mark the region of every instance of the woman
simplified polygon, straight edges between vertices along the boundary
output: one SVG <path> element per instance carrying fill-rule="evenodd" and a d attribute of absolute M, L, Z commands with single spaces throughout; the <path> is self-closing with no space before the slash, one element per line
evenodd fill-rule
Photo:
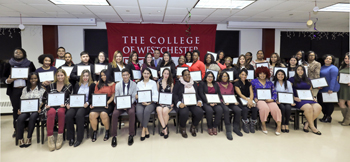
<path fill-rule="evenodd" d="M 315 52 L 311 51 L 309 51 L 307 57 L 308 70 L 307 74 L 310 80 L 311 79 L 315 79 L 320 78 L 320 76 L 321 64 L 317 61 L 317 54 Z M 317 88 L 316 88 L 312 90 L 313 96 L 316 96 L 318 93 L 319 89 Z M 306 65 L 306 62 L 305 63 Z"/>
<path fill-rule="evenodd" d="M 185 62 L 188 63 L 192 63 L 192 52 L 191 51 L 187 51 L 185 57 Z"/>
<path fill-rule="evenodd" d="M 241 103 L 240 102 L 239 108 L 241 109 L 242 113 L 242 120 L 243 124 L 242 128 L 245 133 L 249 133 L 249 130 L 251 133 L 255 133 L 255 126 L 257 123 L 257 118 L 258 110 L 256 107 L 256 103 L 254 103 L 254 95 L 252 86 L 250 82 L 246 79 L 248 75 L 248 72 L 245 68 L 240 70 L 239 75 L 240 80 L 234 83 L 235 89 L 236 92 L 239 97 L 248 102 L 245 106 Z M 251 118 L 249 123 L 248 114 L 250 109 L 251 113 Z M 238 128 L 234 128 L 234 130 L 240 131 L 240 130 L 239 126 Z"/>
<path fill-rule="evenodd" d="M 275 75 L 273 80 L 274 82 L 274 87 L 276 88 L 276 92 L 291 93 L 293 93 L 293 90 L 290 81 L 287 80 L 287 76 L 283 70 L 278 70 Z M 277 101 L 276 103 L 277 103 L 282 113 L 282 130 L 280 130 L 284 133 L 289 133 L 289 121 L 291 113 L 291 107 L 296 105 L 294 104 L 296 103 L 290 104 L 281 103 Z"/>
<path fill-rule="evenodd" d="M 29 80 L 27 80 L 27 85 L 22 91 L 21 99 L 31 99 L 38 98 L 39 100 L 39 107 L 38 112 L 25 113 L 21 113 L 20 109 L 18 112 L 19 116 L 17 120 L 17 127 L 18 133 L 17 131 L 17 136 L 19 140 L 19 147 L 23 148 L 25 147 L 29 147 L 32 143 L 32 136 L 36 121 L 38 117 L 41 110 L 43 104 L 42 103 L 43 94 L 45 93 L 45 88 L 42 87 L 39 78 L 38 74 L 34 72 L 33 72 L 28 75 Z M 27 139 L 24 143 L 23 133 L 24 135 L 24 129 L 26 126 L 26 119 L 29 118 Z"/>
<path fill-rule="evenodd" d="M 139 57 L 137 52 L 133 51 L 134 52 L 131 52 L 129 57 L 128 64 L 126 66 L 127 70 L 128 69 L 131 76 L 131 80 L 135 80 L 133 76 L 132 70 L 140 70 L 141 66 L 139 64 Z M 138 81 L 140 80 L 136 80 L 136 82 Z"/>
<path fill-rule="evenodd" d="M 186 124 L 189 117 L 189 112 L 191 112 L 192 116 L 192 124 L 190 128 L 191 135 L 194 137 L 196 136 L 196 128 L 198 125 L 203 116 L 203 110 L 199 107 L 202 107 L 202 102 L 199 95 L 198 94 L 198 87 L 196 83 L 195 85 L 190 75 L 190 71 L 186 69 L 186 70 L 182 71 L 182 77 L 179 78 L 179 81 L 176 82 L 173 93 L 173 100 L 176 105 L 175 108 L 179 115 L 180 131 L 181 134 L 183 138 L 187 138 L 186 128 Z M 185 105 L 184 102 L 183 94 L 187 94 L 189 93 L 193 93 L 196 95 L 197 103 L 196 105 Z"/>
<path fill-rule="evenodd" d="M 43 101 L 45 104 L 47 119 L 46 125 L 47 125 L 48 146 L 50 151 L 54 151 L 55 149 L 59 150 L 62 146 L 63 140 L 63 135 L 65 120 L 66 105 L 69 104 L 69 99 L 70 95 L 72 92 L 73 88 L 71 84 L 69 83 L 68 78 L 66 72 L 62 69 L 58 69 L 55 75 L 54 81 L 46 88 L 46 92 L 44 94 Z M 65 95 L 65 102 L 63 103 L 59 106 L 54 106 L 48 105 L 48 93 L 64 93 Z M 57 137 L 56 146 L 55 147 L 53 132 L 55 121 L 56 114 L 57 112 L 58 120 L 58 133 Z"/>
<path fill-rule="evenodd" d="M 172 58 L 171 60 L 171 55 L 170 53 L 166 51 L 165 53 L 164 51 L 163 58 L 164 59 L 162 59 L 160 64 L 158 65 L 157 70 L 159 74 L 161 73 L 160 69 L 162 68 L 160 67 L 166 67 L 170 66 L 170 71 L 171 69 L 172 76 L 170 76 L 173 80 L 176 76 L 175 63 L 174 65 Z"/>
<path fill-rule="evenodd" d="M 214 103 L 208 103 L 208 101 L 206 97 L 206 94 L 218 94 L 220 99 L 222 99 L 220 89 L 216 81 L 215 82 L 215 77 L 211 71 L 210 71 L 206 73 L 202 82 L 200 82 L 199 89 L 199 95 L 203 102 L 203 108 L 206 113 L 207 124 L 208 128 L 208 134 L 212 136 L 213 135 L 217 135 L 217 128 L 220 123 L 223 111 L 223 109 L 220 104 Z M 213 124 L 213 115 L 215 111 L 215 119 Z"/>
<path fill-rule="evenodd" d="M 95 142 L 97 138 L 97 126 L 98 122 L 97 118 L 100 117 L 102 122 L 105 127 L 106 131 L 105 132 L 104 141 L 107 141 L 109 138 L 109 126 L 110 128 L 109 114 L 113 112 L 114 103 L 115 83 L 113 82 L 109 82 L 107 77 L 106 74 L 107 69 L 105 69 L 101 71 L 100 75 L 101 77 L 98 83 L 95 87 L 94 94 L 107 94 L 107 99 L 106 107 L 93 107 L 91 103 L 90 107 L 90 111 L 89 118 L 92 129 L 93 129 L 92 142 Z"/>
<path fill-rule="evenodd" d="M 303 66 L 307 65 L 307 62 L 305 60 L 305 54 L 303 50 L 299 50 L 296 54 L 298 61 L 298 65 L 305 65 Z"/>
<path fill-rule="evenodd" d="M 219 71 L 217 72 L 221 71 L 221 69 L 218 65 L 214 60 L 214 56 L 208 53 L 205 55 L 205 65 L 206 69 L 210 70 Z M 215 77 L 217 77 L 216 75 Z"/>
<path fill-rule="evenodd" d="M 272 55 L 271 53 L 269 64 L 270 71 L 271 77 L 271 79 L 274 78 L 274 67 L 285 67 L 285 66 L 282 62 L 281 64 L 281 59 L 277 53 L 273 53 Z"/>
<path fill-rule="evenodd" d="M 160 132 L 160 136 L 164 136 L 165 139 L 169 138 L 168 137 L 168 126 L 167 126 L 169 119 L 169 112 L 172 110 L 173 104 L 169 105 L 158 105 L 156 109 L 158 116 L 159 122 L 160 122 L 163 129 L 161 133 Z M 173 91 L 174 84 L 173 83 L 173 79 L 169 76 L 172 76 L 171 73 L 170 69 L 167 68 L 163 70 L 162 74 L 162 78 L 158 81 L 157 86 L 158 91 L 164 93 L 172 93 Z"/>
<path fill-rule="evenodd" d="M 347 84 L 340 84 L 339 97 L 339 101 L 338 105 L 340 106 L 342 114 L 344 119 L 339 123 L 344 126 L 349 126 L 350 122 L 350 110 L 349 112 L 350 106 L 350 82 Z M 349 52 L 347 52 L 339 69 L 339 73 L 350 74 L 349 59 L 350 55 Z M 348 106 L 345 105 L 345 103 L 346 101 Z"/>
<path fill-rule="evenodd" d="M 240 123 L 241 114 L 241 110 L 238 106 L 239 104 L 237 101 L 235 104 L 231 104 L 223 102 L 221 105 L 221 106 L 223 109 L 225 126 L 226 130 L 226 136 L 228 140 L 232 140 L 233 139 L 232 137 L 230 121 L 230 113 L 229 109 L 233 109 L 232 110 L 234 114 L 234 119 L 233 128 L 234 126 L 233 132 L 235 132 L 238 136 L 242 136 L 243 134 L 238 130 Z M 219 88 L 222 95 L 234 95 L 234 88 L 233 84 L 229 82 L 230 78 L 227 72 L 223 71 L 219 76 L 218 81 Z"/>
<path fill-rule="evenodd" d="M 71 53 L 67 52 L 66 52 L 64 56 L 65 62 L 66 63 L 61 66 L 65 66 L 74 67 L 74 64 L 72 60 L 72 56 Z"/>
<path fill-rule="evenodd" d="M 321 107 L 317 102 L 316 98 L 315 97 L 313 101 L 309 100 L 301 100 L 299 99 L 297 94 L 297 90 L 311 90 L 311 82 L 309 78 L 307 78 L 304 66 L 300 65 L 297 68 L 296 73 L 294 77 L 289 78 L 289 80 L 292 84 L 293 89 L 294 99 L 296 105 L 295 107 L 304 111 L 304 115 L 308 121 L 303 123 L 304 125 L 303 131 L 307 133 L 308 132 L 309 132 L 308 128 L 310 128 L 314 134 L 321 135 L 321 132 L 316 128 L 314 124 L 314 120 L 318 117 L 321 112 Z"/>
<path fill-rule="evenodd" d="M 225 55 L 223 51 L 221 50 L 220 49 L 217 53 L 216 63 L 219 65 L 219 64 L 224 65 L 225 63 L 225 58 L 224 60 L 225 56 Z"/>
<path fill-rule="evenodd" d="M 141 81 L 137 83 L 137 89 L 140 90 L 151 90 L 152 92 L 152 102 L 147 102 L 137 103 L 136 106 L 136 115 L 141 124 L 142 128 L 141 137 L 141 141 L 145 141 L 145 138 L 149 138 L 149 132 L 147 126 L 148 123 L 150 119 L 151 113 L 155 110 L 156 106 L 156 102 L 158 102 L 158 96 L 157 83 L 149 78 L 153 78 L 152 75 L 151 70 L 150 72 L 149 68 L 145 68 L 144 70 L 143 68 L 142 74 Z M 135 98 L 138 99 L 138 95 L 136 95 Z"/>
<path fill-rule="evenodd" d="M 223 66 L 227 67 L 222 70 L 225 71 L 232 71 L 236 69 L 234 68 L 235 66 L 233 65 L 233 61 L 231 57 L 226 57 L 225 60 L 225 65 Z"/>
<path fill-rule="evenodd" d="M 89 105 L 91 105 L 92 101 L 92 94 L 94 93 L 95 85 L 92 80 L 91 74 L 89 70 L 83 70 L 80 76 L 80 81 L 75 85 L 73 90 L 73 94 L 81 94 L 85 95 L 85 99 L 84 106 L 82 107 L 75 108 L 71 108 L 70 105 L 67 105 L 67 111 L 65 119 L 66 120 L 67 134 L 67 138 L 69 142 L 69 146 L 73 146 L 76 147 L 80 145 L 83 139 L 84 133 L 84 120 L 85 116 L 89 114 L 90 110 Z M 75 142 L 75 136 L 74 121 L 76 122 L 77 135 L 77 139 Z"/>
<path fill-rule="evenodd" d="M 106 59 L 105 54 L 102 50 L 101 52 L 99 52 L 98 56 L 95 61 L 95 64 L 100 65 L 108 65 L 108 59 Z M 99 80 L 100 78 L 100 71 L 95 71 L 95 75 L 94 73 L 96 79 Z"/>
<path fill-rule="evenodd" d="M 251 52 L 247 52 L 245 55 L 245 57 L 247 64 L 250 64 L 252 60 L 252 53 Z"/>
<path fill-rule="evenodd" d="M 54 60 L 53 56 L 50 54 L 43 54 L 38 57 L 38 60 L 41 65 L 42 63 L 42 67 L 38 68 L 35 72 L 39 73 L 42 72 L 46 72 L 53 71 L 54 73 L 55 74 L 57 70 L 56 67 L 52 66 L 52 64 Z M 51 84 L 51 81 L 44 81 L 43 80 L 42 85 L 46 87 L 47 86 Z"/>
<path fill-rule="evenodd" d="M 142 66 L 141 69 L 141 71 L 144 71 L 142 70 L 146 68 L 150 68 L 156 70 L 158 69 L 155 67 L 155 66 L 153 58 L 151 53 L 147 53 L 145 57 L 145 61 L 146 60 Z M 159 77 L 155 76 L 154 75 L 153 80 L 157 81 L 159 79 L 157 78 Z"/>
<path fill-rule="evenodd" d="M 251 84 L 254 92 L 254 99 L 257 104 L 257 107 L 259 110 L 260 119 L 262 124 L 262 129 L 263 133 L 267 134 L 268 132 L 266 128 L 266 124 L 265 123 L 270 112 L 273 118 L 276 122 L 277 123 L 277 127 L 275 133 L 276 135 L 280 135 L 281 129 L 281 112 L 278 106 L 275 101 L 277 100 L 277 93 L 275 89 L 274 84 L 266 78 L 270 78 L 270 72 L 268 68 L 266 67 L 258 67 L 255 72 L 255 77 L 257 77 L 256 79 L 252 80 Z M 270 89 L 271 91 L 271 99 L 262 100 L 258 100 L 257 95 L 257 89 Z"/>
<path fill-rule="evenodd" d="M 289 62 L 288 71 L 296 71 L 297 65 L 297 58 L 294 54 L 290 59 Z M 292 77 L 294 76 L 290 76 L 288 77 Z"/>
<path fill-rule="evenodd" d="M 189 68 L 189 67 L 185 62 L 186 59 L 185 56 L 180 56 L 178 59 L 178 66 L 176 66 L 176 68 L 181 67 L 185 67 Z M 182 76 L 178 75 L 180 76 L 177 76 L 177 80 L 178 79 Z"/>
<path fill-rule="evenodd" d="M 235 79 L 234 82 L 237 82 L 239 79 L 239 74 L 240 70 L 244 68 L 248 70 L 254 70 L 254 67 L 246 62 L 245 56 L 244 55 L 240 55 L 238 59 L 237 64 L 233 67 L 235 67 L 234 75 Z"/>
<path fill-rule="evenodd" d="M 325 123 L 329 122 L 330 124 L 332 120 L 331 116 L 334 110 L 334 103 L 325 103 L 323 102 L 322 93 L 326 92 L 329 94 L 336 93 L 340 90 L 340 86 L 337 80 L 337 76 L 339 72 L 339 71 L 337 67 L 333 65 L 334 61 L 334 56 L 329 54 L 327 54 L 323 57 L 324 59 L 324 63 L 325 63 L 321 68 L 320 73 L 320 77 L 325 77 L 326 80 L 329 86 L 321 88 L 318 93 L 317 98 L 319 103 L 322 107 L 322 112 L 324 116 L 320 121 Z"/>
<path fill-rule="evenodd" d="M 199 60 L 200 52 L 198 50 L 194 50 L 193 53 L 192 60 L 193 58 L 193 63 L 189 69 L 189 71 L 201 71 L 202 80 L 204 77 L 206 72 L 206 68 L 203 62 Z"/>
<path fill-rule="evenodd" d="M 257 60 L 251 61 L 251 63 L 250 63 L 254 68 L 255 70 L 256 68 L 256 63 L 267 63 L 268 61 L 264 59 L 264 52 L 261 50 L 259 50 L 256 55 L 257 55 Z"/>
<path fill-rule="evenodd" d="M 125 67 L 126 69 L 126 65 L 123 61 L 123 56 L 121 52 L 117 50 L 118 51 L 115 51 L 113 56 L 113 60 L 112 62 L 108 64 L 107 72 L 106 72 L 110 82 L 115 82 L 114 75 L 115 72 L 121 72 Z"/>

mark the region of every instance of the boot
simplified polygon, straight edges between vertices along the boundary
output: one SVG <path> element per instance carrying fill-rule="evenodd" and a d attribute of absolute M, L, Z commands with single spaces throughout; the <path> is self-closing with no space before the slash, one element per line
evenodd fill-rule
<path fill-rule="evenodd" d="M 228 140 L 233 140 L 231 129 L 231 125 L 225 125 L 226 131 L 226 136 Z"/>
<path fill-rule="evenodd" d="M 243 124 L 242 128 L 245 133 L 249 133 L 249 120 L 247 119 L 248 120 L 243 120 L 242 118 Z"/>
<path fill-rule="evenodd" d="M 57 135 L 56 148 L 58 150 L 62 147 L 63 139 L 63 134 L 62 133 Z"/>
<path fill-rule="evenodd" d="M 50 136 L 48 136 L 48 143 L 49 151 L 54 151 L 56 146 L 55 147 L 54 136 L 52 135 Z"/>
<path fill-rule="evenodd" d="M 340 124 L 344 126 L 349 126 L 350 122 L 350 112 L 347 107 L 347 111 L 345 115 L 344 122 Z"/>
<path fill-rule="evenodd" d="M 323 122 L 327 123 L 331 123 L 332 119 L 332 117 L 331 116 L 327 116 L 325 120 Z"/>
<path fill-rule="evenodd" d="M 346 113 L 348 112 L 348 108 L 341 108 L 340 107 L 343 118 L 343 120 L 338 122 L 339 123 L 343 123 L 345 119 Z"/>
<path fill-rule="evenodd" d="M 257 120 L 250 119 L 251 123 L 250 121 L 250 131 L 251 133 L 255 133 L 255 125 L 257 124 Z"/>
<path fill-rule="evenodd" d="M 187 138 L 188 136 L 186 132 L 186 128 L 184 128 L 180 127 L 180 132 L 183 138 Z"/>
<path fill-rule="evenodd" d="M 192 136 L 195 137 L 196 137 L 196 127 L 193 125 L 191 125 L 190 131 Z"/>

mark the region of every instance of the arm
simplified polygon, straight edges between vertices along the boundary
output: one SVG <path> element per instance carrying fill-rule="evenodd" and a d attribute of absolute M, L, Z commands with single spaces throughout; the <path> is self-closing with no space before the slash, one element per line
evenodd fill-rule
<path fill-rule="evenodd" d="M 277 93 L 273 83 L 271 82 L 270 81 L 271 86 L 272 98 L 274 101 L 277 101 Z"/>
<path fill-rule="evenodd" d="M 217 62 L 217 63 L 221 70 L 226 69 L 226 65 L 222 65 L 221 63 Z"/>
<path fill-rule="evenodd" d="M 334 89 L 336 84 L 337 84 L 337 77 L 339 70 L 338 72 L 338 67 L 337 69 L 334 65 L 334 67 L 332 67 L 330 71 L 331 71 L 329 75 L 330 75 L 329 91 L 333 91 L 332 92 L 336 89 Z"/>
<path fill-rule="evenodd" d="M 198 92 L 199 96 L 205 104 L 206 102 L 207 104 L 207 99 L 206 98 L 204 89 L 205 87 L 205 83 L 203 82 L 201 82 L 198 88 Z"/>
<path fill-rule="evenodd" d="M 315 66 L 314 73 L 315 71 L 315 76 L 316 78 L 320 78 L 320 74 L 321 64 L 317 62 Z"/>
<path fill-rule="evenodd" d="M 200 67 L 199 68 L 202 73 L 202 79 L 203 79 L 205 75 L 206 69 L 204 64 L 202 64 L 198 66 Z"/>
<path fill-rule="evenodd" d="M 247 97 L 242 94 L 240 89 L 238 88 L 240 87 L 235 86 L 235 90 L 237 95 L 242 98 L 246 100 L 249 99 Z"/>
<path fill-rule="evenodd" d="M 173 104 L 174 102 L 175 106 L 179 108 L 179 106 L 180 104 L 181 103 L 180 99 L 182 97 L 178 96 L 178 95 L 180 91 L 180 84 L 182 83 L 176 83 L 175 85 L 175 89 L 172 90 L 173 96 L 172 101 L 173 99 Z M 179 104 L 178 102 L 179 102 L 180 102 Z"/>
<path fill-rule="evenodd" d="M 157 86 L 155 81 L 151 83 L 153 84 L 152 88 L 152 98 L 153 102 L 158 102 L 158 91 Z"/>

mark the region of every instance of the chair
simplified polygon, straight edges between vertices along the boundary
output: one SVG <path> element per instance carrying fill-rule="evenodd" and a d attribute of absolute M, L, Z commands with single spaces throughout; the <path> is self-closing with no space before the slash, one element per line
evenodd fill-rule
<path fill-rule="evenodd" d="M 40 127 L 39 129 L 40 125 L 40 118 L 41 114 L 39 114 L 38 119 L 37 117 L 35 125 L 37 138 L 37 143 L 40 143 Z M 15 145 L 18 146 L 18 135 L 17 133 L 15 140 Z M 16 132 L 18 132 L 17 127 L 18 129 L 17 124 L 17 119 L 15 122 L 16 128 Z M 29 122 L 30 117 L 28 117 L 25 121 L 25 122 Z"/>
<path fill-rule="evenodd" d="M 45 132 L 44 132 L 46 125 L 47 119 L 45 115 L 43 114 L 40 119 L 41 125 L 40 124 L 41 128 L 41 140 L 42 144 L 44 144 L 45 136 Z M 67 132 L 63 131 L 63 141 L 65 141 L 66 137 L 66 133 Z M 57 115 L 57 113 L 55 119 L 55 124 L 56 124 L 58 120 Z M 64 129 L 65 131 L 65 128 Z"/>

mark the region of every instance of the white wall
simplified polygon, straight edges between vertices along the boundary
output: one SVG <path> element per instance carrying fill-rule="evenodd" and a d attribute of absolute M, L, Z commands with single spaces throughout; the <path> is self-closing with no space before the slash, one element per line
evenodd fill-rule
<path fill-rule="evenodd" d="M 22 47 L 25 51 L 26 49 L 27 57 L 28 59 L 33 62 L 36 68 L 38 68 L 42 66 L 38 61 L 38 56 L 42 54 L 43 54 L 43 40 L 42 31 L 42 27 L 41 25 L 39 26 L 26 26 L 24 31 L 21 31 L 21 37 Z"/>

